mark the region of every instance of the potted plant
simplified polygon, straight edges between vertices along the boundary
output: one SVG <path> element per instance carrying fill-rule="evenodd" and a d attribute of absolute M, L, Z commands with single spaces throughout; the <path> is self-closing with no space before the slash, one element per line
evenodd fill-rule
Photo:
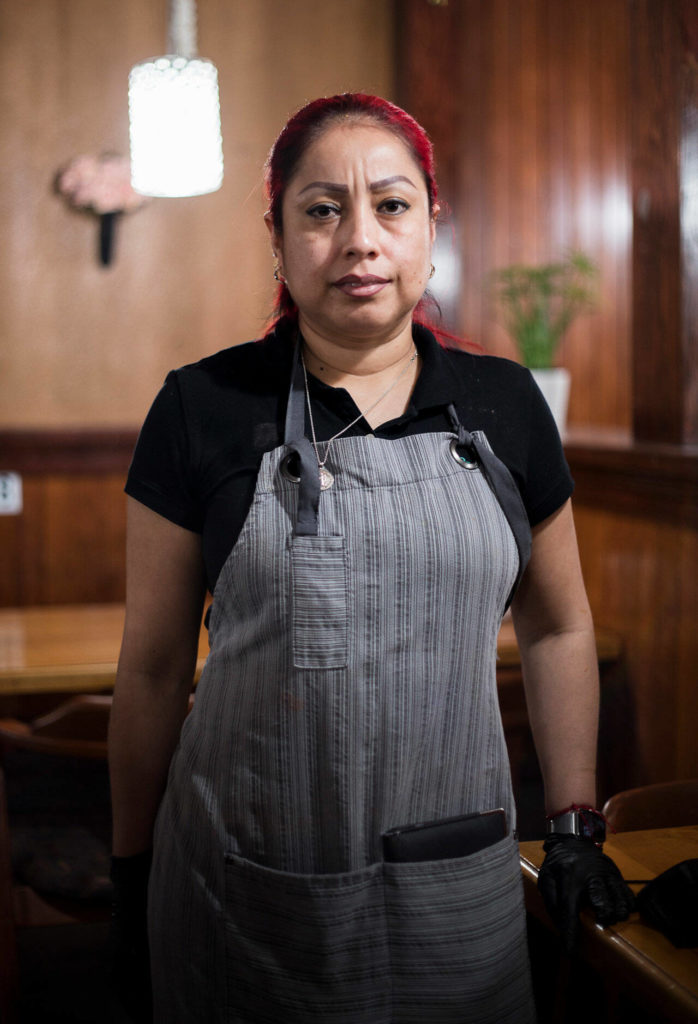
<path fill-rule="evenodd" d="M 538 266 L 514 264 L 494 272 L 493 279 L 496 299 L 503 310 L 507 327 L 517 344 L 522 362 L 531 370 L 550 406 L 560 431 L 564 430 L 569 389 L 569 370 L 554 366 L 554 358 L 559 343 L 575 316 L 594 308 L 597 302 L 598 269 L 583 252 L 573 251 L 562 261 Z"/>

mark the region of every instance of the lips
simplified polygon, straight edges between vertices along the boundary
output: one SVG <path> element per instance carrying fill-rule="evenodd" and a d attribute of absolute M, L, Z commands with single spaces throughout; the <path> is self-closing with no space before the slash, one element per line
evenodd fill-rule
<path fill-rule="evenodd" d="M 358 298 L 364 298 L 373 296 L 383 289 L 389 283 L 388 280 L 374 275 L 346 275 L 334 283 L 334 286 L 347 295 Z"/>

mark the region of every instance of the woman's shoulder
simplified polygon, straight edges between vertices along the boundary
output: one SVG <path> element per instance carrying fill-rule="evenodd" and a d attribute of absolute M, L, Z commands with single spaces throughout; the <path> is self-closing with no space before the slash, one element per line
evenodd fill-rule
<path fill-rule="evenodd" d="M 190 392 L 222 389 L 256 393 L 275 391 L 282 380 L 287 380 L 291 360 L 292 348 L 273 333 L 259 339 L 234 345 L 180 367 L 172 372 L 180 388 Z"/>
<path fill-rule="evenodd" d="M 534 397 L 534 386 L 530 370 L 518 363 L 507 358 L 482 352 L 474 352 L 452 347 L 442 349 L 445 372 L 458 381 L 467 405 L 497 410 L 518 408 L 522 414 Z"/>
<path fill-rule="evenodd" d="M 443 349 L 445 358 L 450 361 L 457 372 L 486 381 L 515 383 L 525 387 L 529 387 L 531 376 L 529 370 L 518 362 L 499 355 L 495 355 L 482 351 L 471 351 L 467 349 L 449 346 Z"/>
<path fill-rule="evenodd" d="M 455 374 L 457 378 L 469 381 L 476 380 L 484 383 L 517 385 L 525 389 L 530 386 L 531 377 L 529 370 L 516 361 L 501 356 L 490 354 L 479 344 L 460 338 L 449 332 L 423 324 L 415 324 L 415 339 L 419 343 L 428 345 L 432 352 L 437 354 L 437 359 L 447 373 Z"/>

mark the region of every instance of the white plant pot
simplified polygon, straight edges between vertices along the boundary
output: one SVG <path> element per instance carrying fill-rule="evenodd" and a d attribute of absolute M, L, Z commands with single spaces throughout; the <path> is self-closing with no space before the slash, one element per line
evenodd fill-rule
<path fill-rule="evenodd" d="M 570 383 L 570 372 L 565 368 L 557 367 L 546 369 L 535 369 L 531 371 L 534 378 L 545 398 L 550 408 L 561 436 L 565 433 Z"/>

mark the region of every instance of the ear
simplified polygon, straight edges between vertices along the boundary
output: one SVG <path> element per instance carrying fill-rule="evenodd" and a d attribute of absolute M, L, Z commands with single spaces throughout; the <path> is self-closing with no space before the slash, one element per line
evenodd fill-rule
<path fill-rule="evenodd" d="M 280 258 L 281 254 L 282 242 L 280 233 L 274 228 L 273 217 L 270 211 L 266 211 L 264 215 L 264 221 L 270 236 L 272 248 L 274 255 Z"/>
<path fill-rule="evenodd" d="M 436 234 L 436 224 L 441 210 L 440 203 L 435 203 L 432 210 L 430 225 L 431 244 L 434 245 Z"/>

